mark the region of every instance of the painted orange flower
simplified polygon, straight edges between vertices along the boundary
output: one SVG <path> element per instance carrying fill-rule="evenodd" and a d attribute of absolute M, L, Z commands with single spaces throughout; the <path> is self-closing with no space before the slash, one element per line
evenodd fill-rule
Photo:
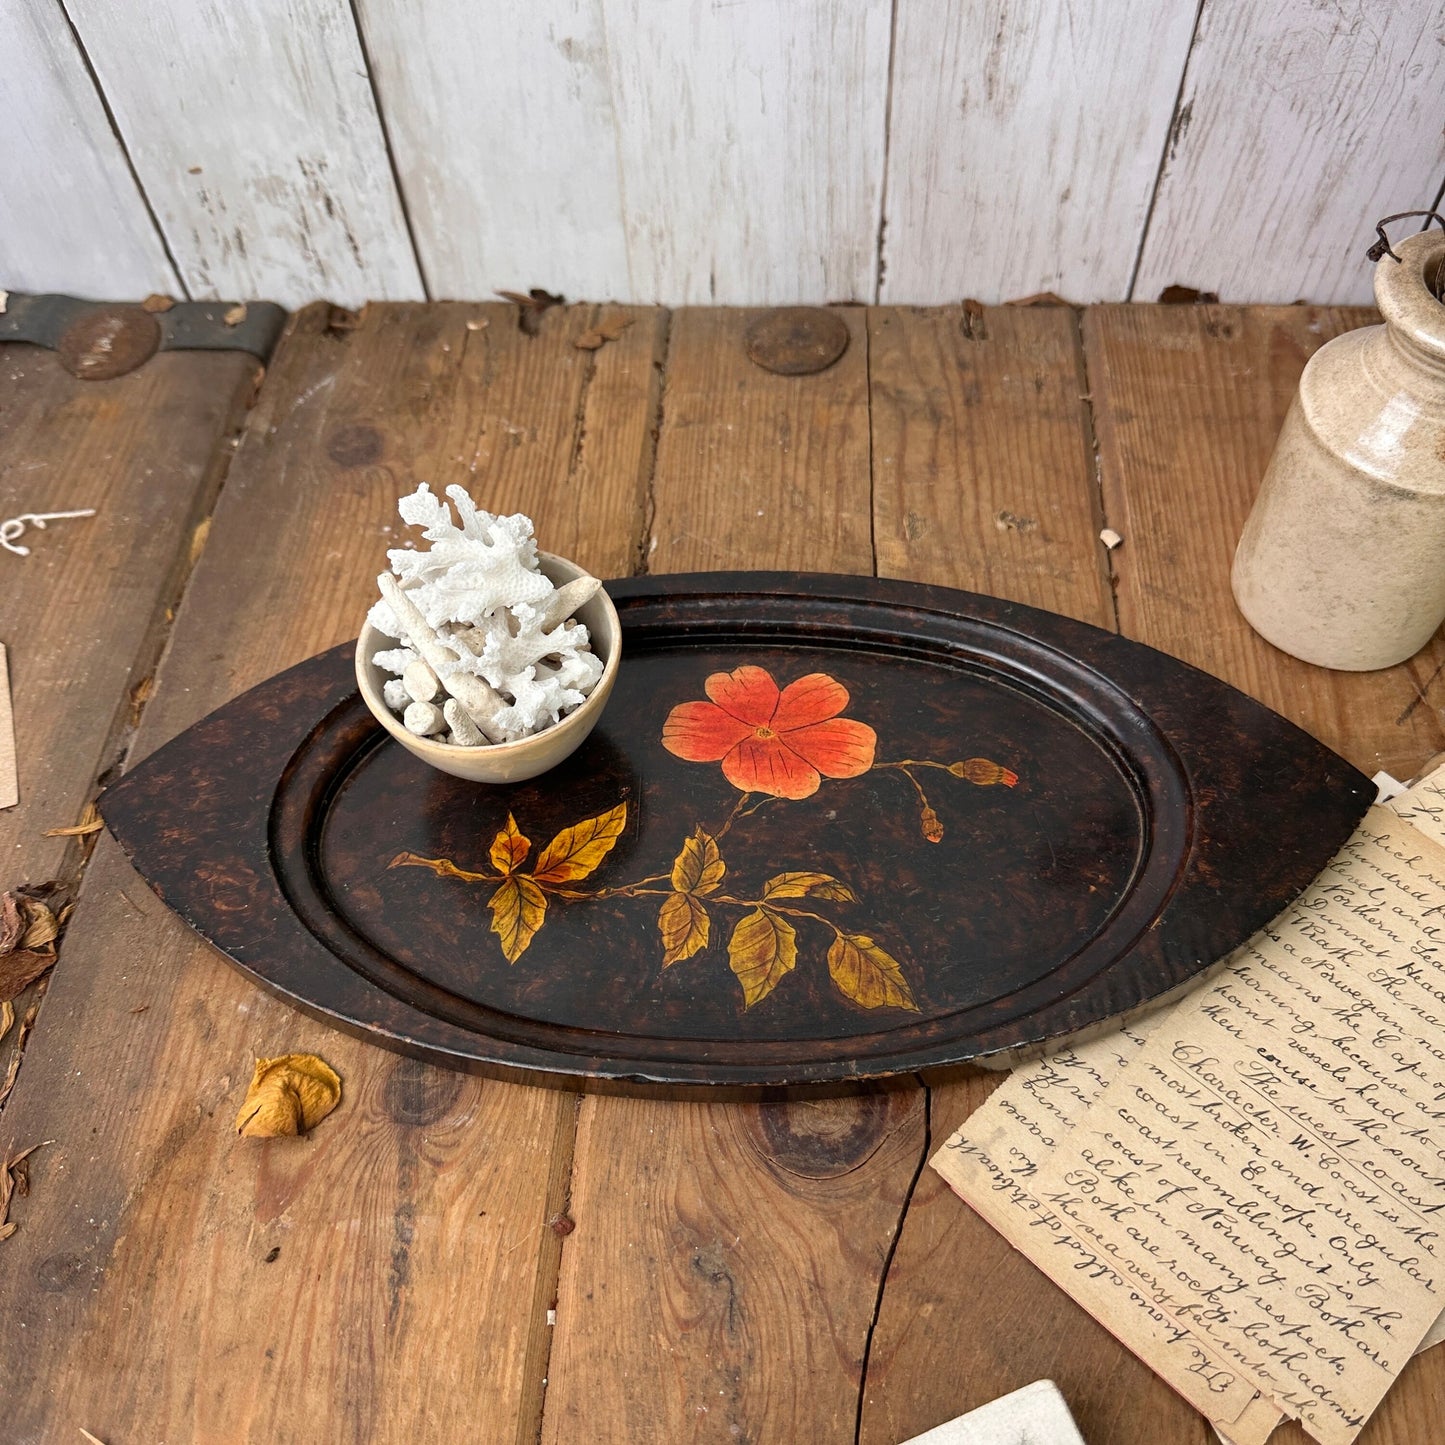
<path fill-rule="evenodd" d="M 838 716 L 850 702 L 847 688 L 823 672 L 806 675 L 780 690 L 769 671 L 749 664 L 728 673 L 713 673 L 704 684 L 709 700 L 675 705 L 664 724 L 662 742 L 676 757 L 695 762 L 721 762 L 724 775 L 735 788 L 794 800 L 809 797 L 818 789 L 821 777 L 852 778 L 870 770 L 874 760 L 876 733 L 866 724 Z"/>

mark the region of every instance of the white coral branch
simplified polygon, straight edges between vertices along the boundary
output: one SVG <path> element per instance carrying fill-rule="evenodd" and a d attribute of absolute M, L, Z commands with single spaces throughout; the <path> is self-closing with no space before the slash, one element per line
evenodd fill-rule
<path fill-rule="evenodd" d="M 404 598 L 391 591 L 395 607 L 384 600 L 374 605 L 368 619 L 379 632 L 425 646 L 444 685 L 454 693 L 471 676 L 497 693 L 500 706 L 486 731 L 512 741 L 553 725 L 585 700 L 603 673 L 603 662 L 592 652 L 587 629 L 569 617 L 600 585 L 588 578 L 559 590 L 541 573 L 532 523 L 525 515 L 496 516 L 479 509 L 461 486 L 446 488 L 457 515 L 424 484 L 397 504 L 404 522 L 422 528 L 430 549 L 397 548 L 387 555 Z M 418 655 L 411 647 L 376 654 L 376 665 L 399 674 Z M 425 632 L 411 638 L 398 613 L 398 607 L 431 630 L 444 652 L 434 649 Z"/>

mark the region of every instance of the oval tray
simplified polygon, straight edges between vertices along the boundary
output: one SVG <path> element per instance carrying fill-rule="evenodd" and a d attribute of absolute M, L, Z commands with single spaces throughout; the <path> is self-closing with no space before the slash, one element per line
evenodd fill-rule
<path fill-rule="evenodd" d="M 624 659 L 614 697 L 595 734 L 563 767 L 525 784 L 487 789 L 426 769 L 384 734 L 356 694 L 349 645 L 322 654 L 256 687 L 167 744 L 102 796 L 103 817 L 155 891 L 248 974 L 298 1007 L 375 1041 L 450 1066 L 554 1080 L 608 1079 L 655 1085 L 796 1085 L 882 1077 L 1043 1043 L 1124 1014 L 1189 981 L 1277 914 L 1323 867 L 1374 799 L 1372 783 L 1304 732 L 1218 680 L 1155 651 L 1078 622 L 994 599 L 918 585 L 826 576 L 711 574 L 610 583 L 624 625 Z"/>

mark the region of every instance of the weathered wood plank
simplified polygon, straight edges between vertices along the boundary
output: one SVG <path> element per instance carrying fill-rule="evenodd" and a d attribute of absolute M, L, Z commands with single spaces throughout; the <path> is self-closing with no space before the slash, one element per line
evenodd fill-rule
<path fill-rule="evenodd" d="M 601 0 L 615 120 L 615 162 L 620 176 L 628 258 L 627 297 L 640 301 L 766 305 L 873 299 L 883 170 L 890 21 L 888 0 L 788 5 L 769 0 L 713 5 L 658 5 L 646 0 Z M 597 164 L 612 162 L 599 140 Z"/>
<path fill-rule="evenodd" d="M 1100 521 L 1075 314 L 1065 307 L 993 309 L 981 314 L 949 308 L 927 311 L 878 308 L 869 311 L 875 526 L 879 574 L 958 587 L 1043 607 L 1101 626 L 1113 626 L 1113 606 L 1105 552 L 1098 540 Z"/>
<path fill-rule="evenodd" d="M 815 1445 L 854 1440 L 859 1374 L 879 1277 L 923 1144 L 922 1092 L 908 1085 L 855 1098 L 788 1104 L 733 1105 L 587 1097 L 580 1114 L 570 1201 L 577 1228 L 565 1244 L 542 1433 L 549 1445 L 578 1440 L 805 1440 Z M 741 349 L 746 313 L 678 312 L 673 319 L 655 482 L 654 571 L 735 566 L 870 571 L 866 334 L 863 312 L 843 312 L 853 336 L 849 350 L 835 368 L 814 377 L 780 378 L 753 367 Z"/>
<path fill-rule="evenodd" d="M 497 288 L 523 290 L 538 284 L 571 296 L 636 298 L 629 282 L 620 175 L 614 153 L 614 119 L 606 25 L 598 0 L 555 0 L 518 7 L 470 4 L 465 0 L 359 0 L 358 9 L 424 268 L 434 294 L 447 297 L 487 297 Z"/>
<path fill-rule="evenodd" d="M 44 1441 L 77 1423 L 117 1441 L 141 1419 L 156 1437 L 216 1442 L 401 1441 L 453 1432 L 459 1419 L 478 1440 L 535 1440 L 559 1239 L 545 1223 L 562 1204 L 575 1105 L 569 1095 L 479 1081 L 417 1065 L 309 1022 L 243 981 L 163 909 L 106 839 L 96 854 L 42 1020 L 35 1051 L 6 1114 L 6 1139 L 54 1138 L 34 1160 L 31 1195 L 11 1210 L 21 1229 L 6 1245 L 0 1313 L 8 1380 L 7 1428 L 17 1441 Z M 591 410 L 587 384 L 621 361 L 573 347 L 594 308 L 548 313 L 535 340 L 520 333 L 511 307 L 370 307 L 356 331 L 328 332 L 326 307 L 295 319 L 235 464 L 134 749 L 144 753 L 247 685 L 356 631 L 387 545 L 399 539 L 394 500 L 418 480 L 466 483 L 483 502 L 532 510 L 544 540 L 572 525 L 579 432 L 645 434 L 654 397 L 650 361 L 632 389 L 613 378 L 605 415 Z M 230 1122 L 255 1054 L 318 1051 L 344 1076 L 344 1104 L 311 1139 L 260 1144 L 235 1139 Z M 621 485 L 597 500 L 568 547 L 584 564 L 605 567 L 622 533 L 636 547 L 637 509 Z M 633 329 L 645 354 L 658 319 L 642 316 Z"/>
<path fill-rule="evenodd" d="M 180 286 L 60 7 L 7 0 L 0 7 L 0 49 L 5 56 L 6 80 L 0 96 L 0 242 L 0 287 L 33 292 L 58 291 L 105 298 L 132 297 L 175 290 Z"/>
<path fill-rule="evenodd" d="M 1445 84 L 1445 13 L 1431 0 L 1363 7 L 1286 0 L 1282 3 L 1204 4 L 1131 298 L 1151 301 L 1170 283 L 1192 286 L 1234 302 L 1310 300 L 1319 303 L 1368 303 L 1372 298 L 1372 268 L 1364 257 L 1376 220 L 1386 214 L 1431 206 L 1445 163 L 1438 99 Z"/>
<path fill-rule="evenodd" d="M 8 647 L 19 765 L 20 805 L 0 813 L 0 883 L 7 887 L 59 877 L 68 839 L 43 837 L 45 829 L 74 824 L 131 715 L 129 689 L 140 683 L 159 653 L 166 605 L 173 600 L 187 565 L 192 532 L 209 510 L 230 455 L 221 441 L 239 423 L 259 369 L 255 358 L 239 353 L 163 353 L 125 377 L 95 382 L 76 380 L 48 350 L 13 343 L 0 346 L 0 516 L 95 508 L 96 518 L 56 522 L 24 534 L 28 558 L 0 551 L 0 638 Z"/>
<path fill-rule="evenodd" d="M 868 314 L 879 573 L 992 593 L 1112 628 L 1113 604 L 1102 546 L 1088 413 L 1075 314 L 1063 308 L 1001 309 L 970 314 L 953 308 L 924 312 L 880 308 Z M 884 1289 L 864 1384 L 860 1445 L 891 1445 L 1041 1377 L 1058 1382 L 1091 1443 L 1180 1442 L 1203 1445 L 1203 1424 L 1166 1387 L 925 1169 L 912 1194 Z M 935 1148 L 991 1093 L 1003 1076 L 978 1072 L 934 1084 L 930 1091 L 930 1138 Z"/>
<path fill-rule="evenodd" d="M 1106 513 L 1125 541 L 1114 555 L 1121 630 L 1214 673 L 1264 701 L 1369 772 L 1382 768 L 1406 778 L 1445 744 L 1440 707 L 1445 641 L 1437 639 L 1411 663 L 1371 674 L 1328 672 L 1284 655 L 1253 632 L 1233 604 L 1228 581 L 1232 554 L 1304 364 L 1313 350 L 1339 332 L 1372 320 L 1371 314 L 1306 308 L 1118 307 L 1092 309 L 1085 317 L 1085 342 L 1095 402 Z"/>
<path fill-rule="evenodd" d="M 999 0 L 967 5 L 899 0 L 894 61 L 881 302 L 936 303 L 968 295 L 992 302 L 1049 290 L 1077 301 L 1117 299 L 1126 293 L 1191 37 L 1196 6 L 1147 0 L 1088 0 L 1060 6 L 1044 0 Z"/>
<path fill-rule="evenodd" d="M 320 297 L 348 306 L 370 299 L 414 299 L 423 293 L 357 33 L 346 0 L 270 0 L 267 4 L 238 6 L 215 0 L 160 0 L 144 6 L 117 6 L 106 0 L 76 0 L 68 7 L 187 287 L 195 298 L 265 298 L 293 307 Z"/>

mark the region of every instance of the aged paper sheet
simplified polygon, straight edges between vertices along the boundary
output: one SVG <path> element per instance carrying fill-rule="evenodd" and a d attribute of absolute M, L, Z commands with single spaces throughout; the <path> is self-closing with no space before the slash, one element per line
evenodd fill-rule
<path fill-rule="evenodd" d="M 1233 1445 L 1262 1445 L 1282 1415 L 1203 1338 L 1148 1303 L 1126 1271 L 1100 1259 L 1089 1236 L 1039 1198 L 1033 1187 L 1042 1161 L 1065 1140 L 1105 1089 L 1147 1042 L 1144 1028 L 1129 1028 L 1020 1068 L 934 1157 L 932 1166 L 989 1222 L 1207 1418 L 1229 1434 Z"/>
<path fill-rule="evenodd" d="M 940 1153 L 934 1164 L 957 1190 L 1239 1445 L 1267 1434 L 1280 1407 L 1328 1445 L 1350 1441 L 1445 1307 L 1436 1211 L 1445 1211 L 1445 852 L 1385 809 L 1377 809 L 1314 886 L 1206 987 L 1147 1025 L 1019 1071 Z M 1201 1379 L 1219 1388 L 1201 1399 Z"/>

